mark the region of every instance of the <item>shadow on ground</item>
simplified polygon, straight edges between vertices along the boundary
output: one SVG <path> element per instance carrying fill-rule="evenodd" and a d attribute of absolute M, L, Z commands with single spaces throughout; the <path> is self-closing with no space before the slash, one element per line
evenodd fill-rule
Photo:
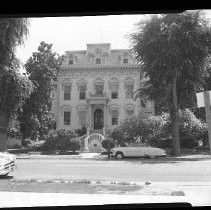
<path fill-rule="evenodd" d="M 116 158 L 107 158 L 109 157 L 102 159 L 97 159 L 100 161 L 118 161 L 131 162 L 145 164 L 151 164 L 174 163 L 178 163 L 184 161 L 190 162 L 193 161 L 200 161 L 211 160 L 211 155 L 208 154 L 210 153 L 204 152 L 202 153 L 195 153 L 183 154 L 179 157 L 175 157 L 169 156 L 165 157 L 161 157 L 153 159 L 149 159 L 137 157 L 128 157 L 121 160 L 117 160 Z"/>
<path fill-rule="evenodd" d="M 9 180 L 13 179 L 13 176 L 3 175 L 1 175 L 0 178 L 1 181 L 2 179 L 5 180 Z"/>

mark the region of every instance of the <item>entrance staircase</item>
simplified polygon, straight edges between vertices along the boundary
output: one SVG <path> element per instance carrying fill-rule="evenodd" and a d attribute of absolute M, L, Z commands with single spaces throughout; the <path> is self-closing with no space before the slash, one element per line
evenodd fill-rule
<path fill-rule="evenodd" d="M 99 129 L 95 130 L 90 130 L 90 134 L 97 133 L 101 134 L 102 136 L 103 134 L 103 129 Z"/>
<path fill-rule="evenodd" d="M 86 152 L 90 152 L 99 153 L 103 151 L 106 151 L 102 148 L 102 144 L 101 144 L 104 138 L 104 136 L 102 134 L 98 133 L 94 132 L 96 133 L 93 133 L 85 137 L 84 142 L 84 151 Z"/>

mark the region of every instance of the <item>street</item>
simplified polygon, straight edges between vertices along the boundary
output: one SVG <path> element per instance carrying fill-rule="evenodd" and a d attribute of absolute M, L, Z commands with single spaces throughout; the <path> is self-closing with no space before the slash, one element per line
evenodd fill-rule
<path fill-rule="evenodd" d="M 0 207 L 25 206 L 40 206 L 60 205 L 60 200 L 63 205 L 90 204 L 94 205 L 99 204 L 136 203 L 183 202 L 187 202 L 194 206 L 210 205 L 211 181 L 211 162 L 210 157 L 202 159 L 194 158 L 190 159 L 184 158 L 177 160 L 173 158 L 149 160 L 143 159 L 127 159 L 121 160 L 109 159 L 111 160 L 103 159 L 102 160 L 86 159 L 17 159 L 17 169 L 6 179 L 0 180 L 0 194 L 4 199 L 0 200 Z M 8 198 L 8 194 L 13 197 L 13 202 Z M 59 200 L 54 198 L 54 196 L 60 196 Z M 112 198 L 119 196 L 117 201 Z M 27 199 L 30 194 L 30 200 Z M 44 197 L 48 197 L 47 201 Z"/>
<path fill-rule="evenodd" d="M 64 159 L 58 160 L 54 159 L 50 160 L 43 160 L 17 159 L 17 168 L 12 174 L 14 179 L 59 179 L 78 180 L 82 179 L 88 180 L 121 181 L 129 181 L 140 182 L 144 181 L 165 182 L 211 182 L 211 160 L 209 159 L 200 160 L 170 161 L 163 159 L 148 160 L 140 159 L 125 159 L 120 161 L 112 159 L 110 160 L 84 160 Z"/>

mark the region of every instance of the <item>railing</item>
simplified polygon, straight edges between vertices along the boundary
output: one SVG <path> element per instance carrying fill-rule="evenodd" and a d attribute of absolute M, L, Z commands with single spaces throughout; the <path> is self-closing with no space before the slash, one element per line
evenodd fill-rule
<path fill-rule="evenodd" d="M 88 142 L 89 143 L 94 140 L 96 140 L 102 142 L 102 141 L 104 138 L 104 136 L 98 133 L 94 133 L 86 137 L 86 139 Z"/>
<path fill-rule="evenodd" d="M 94 133 L 90 135 L 85 138 L 84 143 L 84 149 L 85 151 L 89 151 L 89 146 L 88 148 L 89 143 L 95 140 L 99 141 L 101 143 L 104 138 L 104 136 L 98 133 Z"/>

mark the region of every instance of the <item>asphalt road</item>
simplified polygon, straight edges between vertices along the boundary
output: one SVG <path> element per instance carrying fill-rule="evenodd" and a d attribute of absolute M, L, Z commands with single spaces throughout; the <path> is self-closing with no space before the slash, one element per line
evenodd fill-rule
<path fill-rule="evenodd" d="M 183 161 L 178 161 L 152 160 L 134 159 L 114 160 L 75 160 L 71 159 L 67 160 L 31 160 L 17 159 L 17 169 L 11 174 L 14 178 L 19 179 L 66 179 L 71 180 L 80 179 L 112 181 L 133 181 L 140 182 L 144 181 L 165 182 L 179 182 L 177 181 L 186 182 L 199 182 L 206 182 L 211 181 L 211 160 Z"/>

